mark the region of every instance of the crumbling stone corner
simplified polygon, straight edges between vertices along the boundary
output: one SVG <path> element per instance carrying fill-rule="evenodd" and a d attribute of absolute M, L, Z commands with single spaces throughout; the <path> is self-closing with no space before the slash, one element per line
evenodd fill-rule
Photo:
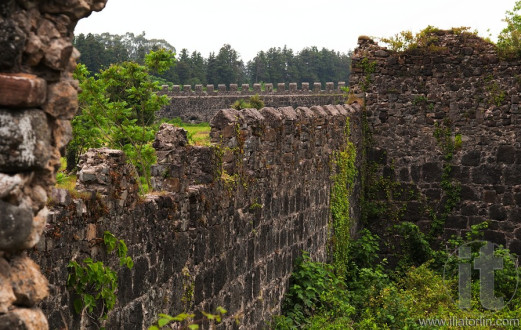
<path fill-rule="evenodd" d="M 59 169 L 61 153 L 71 137 L 70 120 L 76 112 L 78 83 L 71 77 L 79 54 L 72 46 L 74 28 L 78 20 L 104 8 L 106 0 L 5 0 L 0 3 L 0 302 L 0 329 L 48 329 L 46 317 L 36 305 L 48 295 L 48 285 L 38 266 L 26 254 L 23 250 L 33 248 L 38 241 L 45 226 L 48 211 L 46 205 L 48 193 L 55 182 L 55 173 Z"/>

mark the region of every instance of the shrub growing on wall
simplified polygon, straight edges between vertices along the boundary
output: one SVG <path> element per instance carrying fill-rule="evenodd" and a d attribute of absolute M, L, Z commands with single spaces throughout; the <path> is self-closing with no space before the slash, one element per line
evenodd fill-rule
<path fill-rule="evenodd" d="M 89 148 L 104 146 L 123 150 L 129 160 L 135 167 L 140 176 L 144 177 L 148 185 L 150 181 L 150 167 L 155 161 L 155 152 L 151 145 L 155 135 L 154 123 L 155 117 L 154 113 L 169 102 L 168 97 L 164 95 L 160 96 L 155 93 L 160 89 L 158 84 L 151 79 L 150 73 L 163 71 L 173 64 L 173 53 L 163 50 L 147 54 L 144 66 L 134 62 L 126 62 L 111 66 L 92 77 L 88 77 L 89 73 L 84 65 L 78 65 L 75 76 L 79 80 L 82 92 L 79 96 L 80 109 L 78 115 L 72 120 L 73 132 L 73 139 L 68 147 L 69 163 L 76 164 L 75 157 Z"/>

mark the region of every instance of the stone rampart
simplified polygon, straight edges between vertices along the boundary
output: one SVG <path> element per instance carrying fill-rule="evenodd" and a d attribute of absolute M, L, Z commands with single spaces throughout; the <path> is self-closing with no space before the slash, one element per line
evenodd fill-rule
<path fill-rule="evenodd" d="M 263 85 L 254 83 L 251 89 L 248 84 L 243 84 L 240 89 L 237 84 L 230 84 L 229 88 L 224 84 L 219 84 L 217 89 L 212 85 L 208 85 L 204 88 L 200 85 L 195 85 L 195 91 L 188 85 L 181 86 L 175 85 L 170 92 L 167 86 L 163 86 L 163 92 L 171 98 L 171 103 L 159 111 L 158 118 L 170 118 L 179 117 L 186 121 L 209 122 L 218 110 L 228 108 L 237 101 L 241 99 L 248 100 L 251 96 L 259 95 L 266 107 L 280 107 L 291 106 L 295 108 L 301 106 L 308 107 L 326 104 L 343 104 L 345 100 L 345 95 L 342 89 L 346 82 L 338 82 L 335 87 L 334 82 L 327 82 L 324 91 L 320 82 L 315 82 L 311 88 L 309 83 L 302 83 L 301 88 L 297 88 L 297 83 L 286 84 L 282 83 L 277 84 L 276 90 L 271 82 Z"/>
<path fill-rule="evenodd" d="M 473 225 L 489 220 L 489 226 L 483 238 L 505 246 L 521 256 L 521 136 L 520 79 L 521 61 L 514 60 L 507 61 L 498 57 L 495 46 L 472 34 L 440 31 L 430 36 L 431 44 L 427 47 L 420 47 L 403 52 L 394 52 L 379 46 L 368 38 L 360 38 L 358 47 L 354 54 L 350 89 L 365 101 L 365 115 L 372 135 L 369 141 L 368 160 L 373 169 L 374 182 L 382 191 L 369 196 L 375 204 L 391 200 L 394 205 L 383 214 L 373 213 L 367 222 L 382 229 L 381 223 L 389 223 L 390 214 L 397 221 L 413 221 L 427 232 L 432 231 L 433 215 L 444 218 L 440 235 L 447 237 L 463 234 Z"/>
<path fill-rule="evenodd" d="M 345 145 L 344 128 L 348 117 L 351 124 L 351 138 L 358 146 L 361 140 L 360 112 L 356 106 L 338 106 L 273 108 L 219 111 L 211 122 L 213 147 L 189 146 L 185 131 L 166 124 L 162 125 L 154 143 L 159 161 L 152 169 L 154 193 L 138 197 L 136 183 L 121 151 L 102 149 L 90 150 L 80 161 L 76 196 L 62 190 L 54 190 L 48 225 L 43 238 L 32 253 L 51 283 L 52 293 L 42 304 L 43 311 L 48 315 L 51 328 L 75 329 L 89 324 L 88 317 L 76 315 L 72 310 L 72 296 L 66 287 L 68 261 L 91 257 L 117 269 L 118 259 L 107 255 L 101 239 L 106 229 L 126 242 L 136 266 L 131 270 L 126 269 L 119 272 L 116 308 L 108 314 L 107 329 L 145 329 L 155 321 L 158 313 L 176 314 L 188 310 L 214 311 L 218 305 L 229 310 L 222 328 L 236 328 L 235 318 L 243 329 L 261 328 L 279 311 L 295 258 L 308 250 L 314 260 L 326 261 L 329 233 L 330 210 L 329 205 L 333 166 L 331 153 Z M 353 195 L 353 219 L 359 211 L 355 202 L 358 188 Z"/>

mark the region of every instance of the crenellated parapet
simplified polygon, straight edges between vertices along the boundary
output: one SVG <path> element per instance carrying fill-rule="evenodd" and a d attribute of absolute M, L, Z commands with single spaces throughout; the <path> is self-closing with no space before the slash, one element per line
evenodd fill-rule
<path fill-rule="evenodd" d="M 250 85 L 244 84 L 240 87 L 236 84 L 230 84 L 229 88 L 224 84 L 206 86 L 196 85 L 194 90 L 188 85 L 181 86 L 175 85 L 170 92 L 165 85 L 163 92 L 171 98 L 170 105 L 163 107 L 156 115 L 161 118 L 170 118 L 179 117 L 186 121 L 209 122 L 218 110 L 231 107 L 237 101 L 242 99 L 246 101 L 257 94 L 267 107 L 283 107 L 290 106 L 296 108 L 300 106 L 309 107 L 327 104 L 341 104 L 345 102 L 346 96 L 344 90 L 345 82 L 327 82 L 324 90 L 320 82 L 314 83 L 302 83 L 299 89 L 297 83 L 279 83 L 275 85 L 271 83 Z"/>
<path fill-rule="evenodd" d="M 343 93 L 342 88 L 346 87 L 346 82 L 339 82 L 335 84 L 334 82 L 327 82 L 324 90 L 320 82 L 309 83 L 304 81 L 299 89 L 297 83 L 279 83 L 275 84 L 271 83 L 260 84 L 258 83 L 237 85 L 239 84 L 230 84 L 228 88 L 226 84 L 218 84 L 217 88 L 212 83 L 204 86 L 200 84 L 196 84 L 193 90 L 191 85 L 174 85 L 170 89 L 168 85 L 162 85 L 162 93 L 171 97 L 182 96 L 211 96 L 234 95 L 250 96 L 255 95 L 284 94 L 288 95 L 303 94 L 326 94 Z"/>

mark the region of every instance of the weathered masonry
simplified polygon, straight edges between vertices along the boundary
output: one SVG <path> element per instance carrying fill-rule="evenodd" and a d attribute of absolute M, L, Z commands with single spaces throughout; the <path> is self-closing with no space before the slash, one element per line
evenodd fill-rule
<path fill-rule="evenodd" d="M 72 46 L 73 30 L 78 20 L 104 7 L 106 0 L 24 1 L 5 0 L 0 3 L 0 329 L 47 329 L 47 320 L 38 305 L 49 293 L 46 280 L 39 268 L 23 251 L 32 248 L 39 240 L 45 226 L 48 210 L 46 206 L 47 196 L 55 182 L 55 174 L 60 165 L 60 152 L 69 141 L 71 134 L 70 119 L 74 116 L 77 106 L 77 82 L 71 77 L 79 54 Z"/>
<path fill-rule="evenodd" d="M 170 118 L 179 117 L 186 121 L 209 122 L 220 109 L 230 108 L 233 103 L 241 99 L 247 99 L 252 96 L 259 95 L 265 106 L 274 108 L 289 106 L 296 108 L 300 106 L 307 107 L 329 104 L 343 104 L 345 100 L 345 92 L 341 89 L 345 86 L 345 82 L 332 83 L 328 82 L 323 90 L 320 82 L 315 82 L 311 89 L 309 83 L 302 83 L 301 89 L 297 88 L 297 83 L 291 83 L 287 85 L 283 83 L 278 83 L 275 91 L 272 83 L 264 84 L 264 89 L 259 83 L 253 84 L 251 91 L 249 84 L 243 84 L 239 90 L 238 84 L 230 84 L 229 89 L 223 84 L 219 84 L 216 91 L 214 85 L 207 85 L 205 89 L 200 85 L 195 85 L 195 90 L 192 90 L 190 85 L 178 86 L 174 85 L 172 91 L 168 91 L 168 86 L 163 86 L 163 90 L 171 99 L 170 104 L 159 111 L 157 117 L 162 118 Z"/>
<path fill-rule="evenodd" d="M 135 268 L 118 272 L 118 301 L 107 322 L 107 328 L 144 329 L 162 312 L 174 314 L 187 310 L 214 311 L 218 305 L 227 308 L 231 317 L 225 320 L 222 328 L 260 328 L 278 311 L 295 258 L 305 249 L 316 260 L 325 261 L 329 235 L 332 154 L 351 139 L 358 150 L 357 165 L 368 164 L 363 173 L 367 189 L 376 188 L 366 201 L 381 206 L 367 213 L 366 225 L 384 232 L 385 226 L 401 221 L 413 221 L 436 238 L 467 232 L 471 225 L 489 220 L 485 237 L 521 255 L 521 108 L 521 61 L 499 59 L 494 46 L 473 35 L 454 31 L 439 31 L 430 36 L 430 46 L 397 53 L 381 47 L 368 38 L 360 38 L 353 60 L 350 101 L 359 100 L 351 105 L 305 106 L 314 95 L 291 85 L 287 96 L 281 86 L 263 99 L 287 98 L 294 107 L 218 111 L 203 105 L 204 118 L 211 118 L 213 147 L 190 147 L 184 132 L 169 125 L 162 126 L 154 144 L 159 160 L 153 169 L 154 193 L 139 197 L 136 183 L 121 151 L 102 149 L 92 150 L 82 156 L 76 195 L 52 188 L 61 153 L 71 136 L 70 122 L 77 108 L 77 83 L 71 76 L 78 55 L 71 45 L 73 28 L 79 19 L 103 8 L 106 1 L 82 0 L 7 0 L 0 4 L 0 198 L 0 330 L 92 327 L 89 318 L 72 312 L 72 296 L 66 287 L 68 261 L 91 257 L 115 268 L 118 260 L 106 254 L 100 239 L 106 229 L 127 242 Z M 330 85 L 313 100 L 322 104 L 344 102 L 343 94 Z M 353 219 L 360 218 L 360 182 L 356 183 L 351 203 Z M 236 85 L 229 91 L 209 92 L 241 99 Z M 193 93 L 184 88 L 187 100 L 202 93 L 202 86 Z M 352 134 L 346 138 L 344 128 L 349 118 Z M 221 109 L 234 103 L 227 99 Z M 189 113 L 179 115 L 191 120 Z"/>
<path fill-rule="evenodd" d="M 368 38 L 361 38 L 353 59 L 353 72 L 351 78 L 351 90 L 365 98 L 365 116 L 372 135 L 368 155 L 375 184 L 387 182 L 388 193 L 374 194 L 374 201 L 388 204 L 385 214 L 373 213 L 368 220 L 370 226 L 383 228 L 382 223 L 392 223 L 391 218 L 397 221 L 411 221 L 436 236 L 442 235 L 447 238 L 454 234 L 464 233 L 473 225 L 487 220 L 491 223 L 483 238 L 503 245 L 521 256 L 521 110 L 520 106 L 521 64 L 519 60 L 503 60 L 498 57 L 495 46 L 472 34 L 440 31 L 430 36 L 431 46 L 397 53 L 381 47 Z M 437 214 L 441 231 L 433 231 L 433 214 Z"/>
<path fill-rule="evenodd" d="M 295 259 L 307 250 L 315 260 L 326 261 L 329 234 L 331 177 L 335 168 L 331 153 L 344 147 L 348 137 L 358 145 L 361 140 L 360 112 L 357 105 L 331 105 L 323 107 L 273 108 L 219 111 L 211 122 L 213 147 L 189 146 L 184 130 L 163 123 L 154 143 L 159 161 L 152 169 L 155 192 L 145 196 L 138 196 L 136 184 L 120 150 L 93 149 L 81 157 L 78 186 L 79 196 L 72 196 L 65 190 L 55 190 L 51 197 L 53 206 L 45 235 L 32 253 L 53 287 L 53 294 L 43 301 L 42 308 L 49 318 L 50 327 L 76 329 L 89 323 L 87 315 L 82 318 L 72 312 L 72 297 L 66 286 L 68 261 L 91 257 L 117 269 L 118 259 L 107 255 L 100 238 L 106 229 L 125 241 L 136 264 L 133 269 L 120 271 L 117 306 L 108 316 L 107 329 L 144 329 L 155 321 L 158 313 L 178 314 L 186 309 L 193 310 L 214 311 L 217 306 L 226 307 L 229 317 L 224 321 L 223 328 L 235 328 L 235 318 L 239 319 L 241 329 L 261 328 L 279 311 Z M 349 118 L 352 136 L 345 137 L 345 125 Z M 358 211 L 353 207 L 353 218 Z"/>

